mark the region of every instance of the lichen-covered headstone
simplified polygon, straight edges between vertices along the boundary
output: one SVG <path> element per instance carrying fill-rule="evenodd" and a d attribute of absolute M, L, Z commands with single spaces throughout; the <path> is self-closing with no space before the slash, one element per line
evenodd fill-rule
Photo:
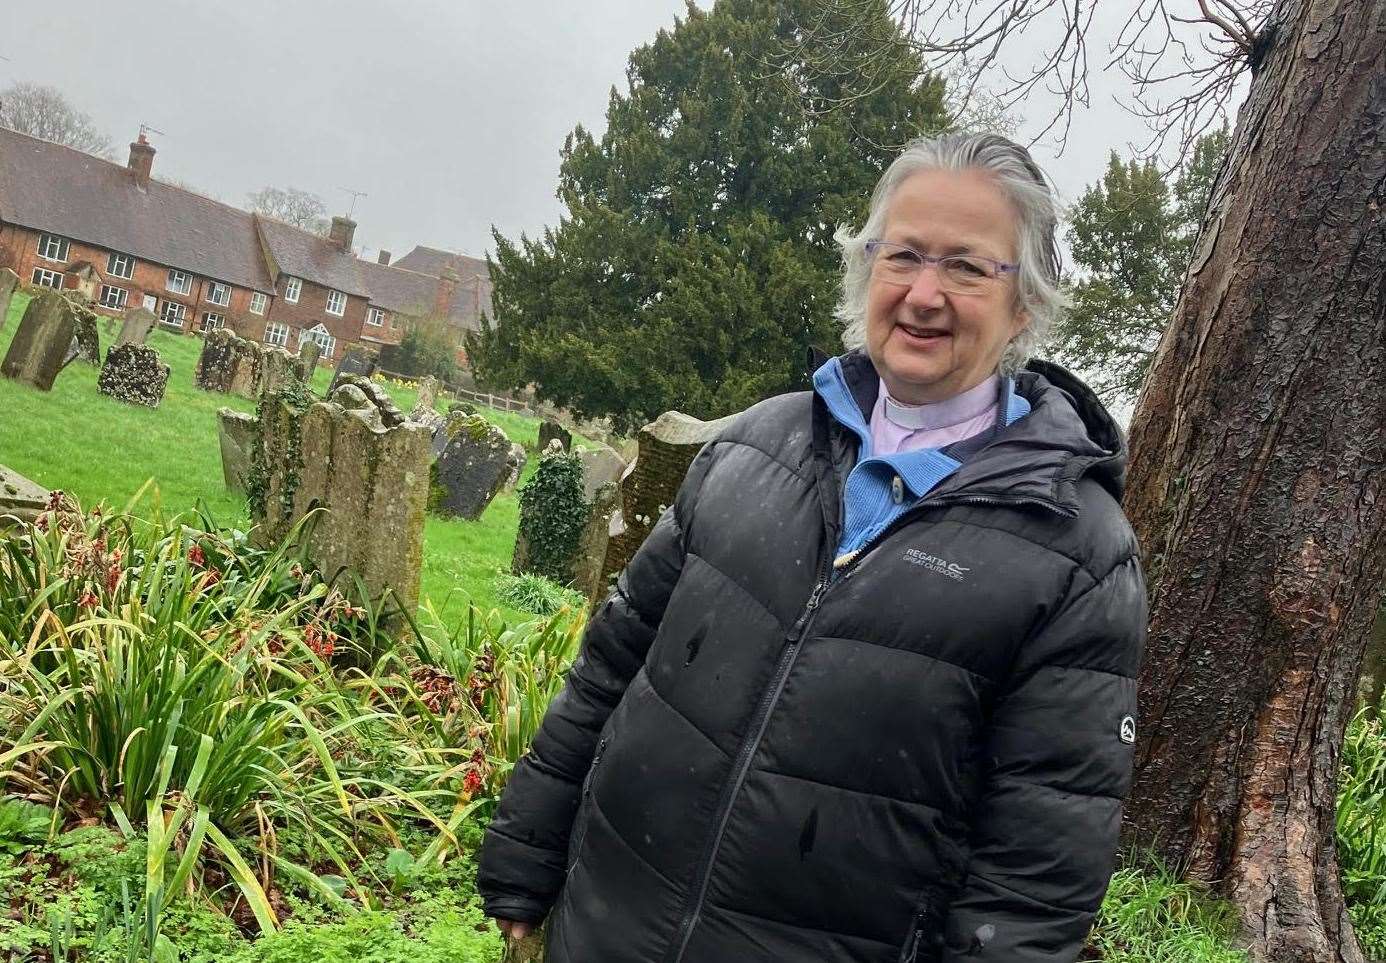
<path fill-rule="evenodd" d="M 410 614 L 417 604 L 422 552 L 423 525 L 429 482 L 429 436 L 427 430 L 406 420 L 392 405 L 384 409 L 358 383 L 340 386 L 326 402 L 316 402 L 300 412 L 284 402 L 282 394 L 267 395 L 261 405 L 261 445 L 249 485 L 256 490 L 251 502 L 259 523 L 256 536 L 260 544 L 273 544 L 286 536 L 298 521 L 315 508 L 326 509 L 309 524 L 307 539 L 308 555 L 326 577 L 354 596 L 354 581 L 343 573 L 358 575 L 372 601 L 388 592 Z"/>
<path fill-rule="evenodd" d="M 146 344 L 149 333 L 157 323 L 158 319 L 152 312 L 142 307 L 136 307 L 126 312 L 116 343 L 117 347 L 129 344 L 140 345 Z"/>
<path fill-rule="evenodd" d="M 49 291 L 38 294 L 29 303 L 3 361 L 0 365 L 0 375 L 27 383 L 43 391 L 50 391 L 57 376 L 74 356 L 69 354 L 77 324 L 77 316 L 70 301 L 56 292 Z"/>
<path fill-rule="evenodd" d="M 442 442 L 442 449 L 437 458 L 434 489 L 430 499 L 430 508 L 441 514 L 458 516 L 473 520 L 479 517 L 505 483 L 512 471 L 511 443 L 503 431 L 479 416 L 458 414 L 449 415 L 439 439 L 434 440 L 435 450 Z"/>
<path fill-rule="evenodd" d="M 14 271 L 7 268 L 0 268 L 0 332 L 5 328 L 13 294 L 18 284 L 18 278 Z"/>
<path fill-rule="evenodd" d="M 351 375 L 367 378 L 374 374 L 378 367 L 378 355 L 359 347 L 348 348 L 338 363 L 329 390 L 329 394 L 337 388 L 343 381 L 344 376 Z"/>
<path fill-rule="evenodd" d="M 440 385 L 439 379 L 432 375 L 428 375 L 419 381 L 416 407 L 431 410 L 435 408 L 438 392 Z"/>
<path fill-rule="evenodd" d="M 220 329 L 206 334 L 195 373 L 195 385 L 202 390 L 238 395 L 253 401 L 259 397 L 263 352 L 257 343 L 243 339 L 226 329 Z"/>
<path fill-rule="evenodd" d="M 22 524 L 32 524 L 48 505 L 51 494 L 45 489 L 4 465 L 0 465 L 0 531 L 12 526 L 16 519 Z"/>
<path fill-rule="evenodd" d="M 292 355 L 283 348 L 270 346 L 264 347 L 260 347 L 261 357 L 257 387 L 260 394 L 279 391 L 291 382 L 304 380 L 302 363 L 298 357 Z"/>
<path fill-rule="evenodd" d="M 563 426 L 552 420 L 546 420 L 540 423 L 538 434 L 538 447 L 541 452 L 546 451 L 549 447 L 549 442 L 555 439 L 559 441 L 563 450 L 568 451 L 572 449 L 572 435 Z"/>
<path fill-rule="evenodd" d="M 321 355 L 321 345 L 314 339 L 305 339 L 300 343 L 298 356 L 301 367 L 303 380 L 310 382 Z"/>
<path fill-rule="evenodd" d="M 523 446 L 517 442 L 511 444 L 509 455 L 507 461 L 509 473 L 504 483 L 503 487 L 507 489 L 512 488 L 517 484 L 527 462 L 527 455 Z"/>
<path fill-rule="evenodd" d="M 595 448 L 578 450 L 576 454 L 582 464 L 584 493 L 589 500 L 594 497 L 597 491 L 605 486 L 618 483 L 627 468 L 626 461 L 610 447 L 602 446 Z"/>
<path fill-rule="evenodd" d="M 170 367 L 163 363 L 157 350 L 145 345 L 130 343 L 111 348 L 99 375 L 98 391 L 120 401 L 157 408 L 161 402 L 170 373 Z"/>
<path fill-rule="evenodd" d="M 594 604 L 599 601 L 607 594 L 608 588 L 603 572 L 610 536 L 609 532 L 611 520 L 618 510 L 620 492 L 617 484 L 613 483 L 600 487 L 589 502 L 589 513 L 573 564 L 571 586 Z"/>
<path fill-rule="evenodd" d="M 603 579 L 623 570 L 665 509 L 672 504 L 689 466 L 702 447 L 733 420 L 734 414 L 708 423 L 676 411 L 669 411 L 640 430 L 638 437 L 638 455 L 621 480 L 620 515 L 613 518 L 611 536 L 602 570 Z"/>
<path fill-rule="evenodd" d="M 256 448 L 260 440 L 260 422 L 255 416 L 228 408 L 220 408 L 218 412 L 218 433 L 225 487 L 231 492 L 245 492 Z"/>

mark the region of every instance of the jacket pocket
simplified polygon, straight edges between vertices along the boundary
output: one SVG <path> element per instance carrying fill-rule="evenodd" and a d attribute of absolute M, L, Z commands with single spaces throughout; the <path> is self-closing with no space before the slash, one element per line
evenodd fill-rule
<path fill-rule="evenodd" d="M 608 736 L 600 739 L 590 767 L 584 779 L 577 812 L 569 843 L 567 871 L 570 875 L 577 863 L 591 817 L 591 808 L 593 804 L 591 798 L 592 784 L 604 753 L 610 740 Z"/>

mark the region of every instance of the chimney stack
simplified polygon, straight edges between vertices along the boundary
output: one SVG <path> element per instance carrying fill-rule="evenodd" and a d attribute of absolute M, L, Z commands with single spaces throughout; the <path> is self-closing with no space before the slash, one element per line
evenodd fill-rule
<path fill-rule="evenodd" d="M 383 266 L 389 266 L 392 256 L 390 251 L 386 250 L 380 250 L 378 257 L 378 263 Z"/>
<path fill-rule="evenodd" d="M 153 159 L 156 152 L 154 147 L 149 144 L 143 132 L 138 135 L 137 141 L 131 143 L 128 163 L 128 167 L 133 173 L 136 183 L 141 187 L 147 187 L 151 177 Z"/>
<path fill-rule="evenodd" d="M 342 251 L 350 252 L 354 237 L 354 232 L 357 226 L 356 222 L 346 217 L 333 216 L 329 237 Z"/>
<path fill-rule="evenodd" d="M 436 289 L 434 311 L 436 316 L 444 319 L 448 317 L 455 288 L 459 280 L 459 276 L 456 270 L 450 265 L 446 265 L 441 269 L 438 285 Z"/>

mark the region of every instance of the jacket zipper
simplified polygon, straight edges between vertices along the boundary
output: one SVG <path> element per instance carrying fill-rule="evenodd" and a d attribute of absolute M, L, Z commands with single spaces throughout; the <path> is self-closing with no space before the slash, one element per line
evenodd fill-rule
<path fill-rule="evenodd" d="M 717 826 L 699 863 L 696 894 L 684 914 L 677 932 L 677 949 L 667 957 L 668 963 L 681 963 L 704 902 L 711 875 L 734 801 L 749 770 L 750 763 L 767 727 L 771 713 L 780 696 L 797 656 L 800 646 L 824 597 L 836 584 L 840 584 L 872 549 L 923 509 L 944 506 L 960 502 L 1019 506 L 1029 504 L 1043 507 L 1066 517 L 1073 515 L 1054 503 L 1038 499 L 1018 497 L 1008 498 L 958 495 L 918 502 L 857 551 L 835 579 L 830 579 L 832 563 L 829 556 L 820 568 L 820 576 L 803 611 L 788 634 L 774 674 L 738 752 L 731 778 L 719 804 Z M 911 939 L 917 952 L 917 936 Z"/>
<path fill-rule="evenodd" d="M 922 940 L 924 926 L 926 922 L 926 912 L 922 909 L 915 914 L 909 934 L 901 952 L 900 963 L 916 963 L 920 944 Z"/>
<path fill-rule="evenodd" d="M 773 708 L 781 694 L 800 647 L 800 643 L 811 625 L 813 617 L 829 587 L 827 578 L 823 575 L 815 585 L 803 611 L 786 637 L 776 669 L 748 729 L 748 736 L 742 742 L 730 780 L 719 805 L 718 822 L 699 866 L 697 891 L 680 924 L 677 948 L 670 958 L 670 963 L 679 963 L 682 959 L 704 902 L 712 870 L 730 815 L 733 803 L 749 770 L 750 763 L 767 727 Z"/>
<path fill-rule="evenodd" d="M 592 786 L 598 766 L 610 737 L 600 739 L 593 761 L 583 782 L 581 802 L 585 802 L 592 792 Z M 567 873 L 571 874 L 580 856 L 582 844 L 584 842 L 591 816 L 590 811 L 582 827 L 582 832 L 574 839 L 572 863 L 567 867 Z M 586 803 L 590 808 L 591 802 Z"/>

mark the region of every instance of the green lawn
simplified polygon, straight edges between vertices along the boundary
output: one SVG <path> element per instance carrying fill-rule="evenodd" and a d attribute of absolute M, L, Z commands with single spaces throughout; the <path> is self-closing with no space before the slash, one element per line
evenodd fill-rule
<path fill-rule="evenodd" d="M 193 375 L 201 345 L 201 339 L 154 330 L 149 340 L 172 370 L 162 406 L 156 410 L 120 403 L 97 392 L 97 369 L 80 363 L 71 364 L 58 378 L 51 393 L 43 393 L 9 379 L 0 378 L 0 461 L 48 488 L 70 491 L 85 504 L 103 500 L 122 507 L 148 482 L 152 482 L 139 506 L 141 515 L 158 508 L 171 513 L 205 505 L 218 520 L 240 526 L 249 525 L 245 497 L 227 492 L 223 485 L 215 412 L 223 406 L 253 412 L 255 403 L 234 396 L 204 392 L 194 387 Z M 421 601 L 430 602 L 449 625 L 463 618 L 469 601 L 484 609 L 499 608 L 511 621 L 532 616 L 498 604 L 492 584 L 497 571 L 508 570 L 518 521 L 518 494 L 503 491 L 476 522 L 430 517 L 426 521 Z M 539 421 L 519 414 L 481 408 L 480 412 L 531 453 L 524 479 L 534 470 Z M 7 349 L 29 298 L 17 292 L 0 338 L 0 358 Z M 385 383 L 401 410 L 412 409 L 417 391 L 397 383 Z M 322 394 L 330 380 L 330 370 L 319 367 L 313 387 Z M 99 322 L 103 350 L 113 341 L 115 326 Z"/>

